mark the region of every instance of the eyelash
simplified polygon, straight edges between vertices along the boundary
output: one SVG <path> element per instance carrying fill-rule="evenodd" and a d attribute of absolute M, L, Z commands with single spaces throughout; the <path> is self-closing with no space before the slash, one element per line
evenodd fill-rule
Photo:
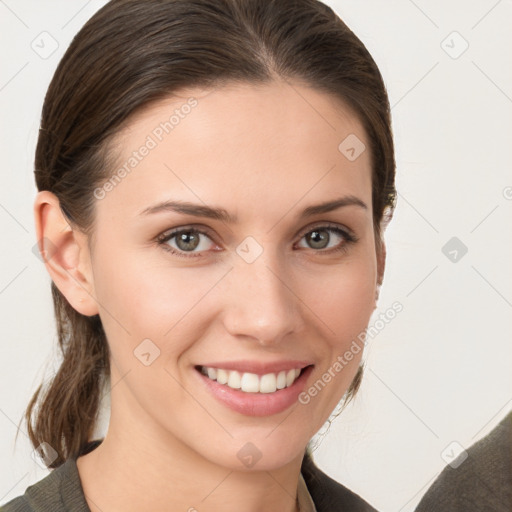
<path fill-rule="evenodd" d="M 327 231 L 341 236 L 345 240 L 341 244 L 334 248 L 327 250 L 319 250 L 311 249 L 315 252 L 322 254 L 329 254 L 345 252 L 348 248 L 347 246 L 358 241 L 357 237 L 345 230 L 340 228 L 338 225 L 327 224 L 325 225 L 321 225 L 310 228 L 306 231 L 301 233 L 300 239 L 314 231 Z M 179 257 L 188 258 L 201 257 L 201 252 L 197 253 L 191 253 L 181 252 L 173 249 L 166 243 L 181 233 L 197 234 L 201 234 L 211 239 L 211 238 L 207 232 L 194 227 L 184 228 L 180 228 L 170 232 L 159 235 L 156 240 L 158 245 L 168 252 Z"/>

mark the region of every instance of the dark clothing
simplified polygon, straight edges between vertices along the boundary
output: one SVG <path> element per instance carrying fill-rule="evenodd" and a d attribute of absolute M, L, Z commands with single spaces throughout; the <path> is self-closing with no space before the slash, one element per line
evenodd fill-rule
<path fill-rule="evenodd" d="M 500 423 L 495 429 L 467 450 L 468 457 L 456 468 L 447 466 L 426 493 L 417 507 L 415 512 L 432 512 L 436 511 L 457 512 L 512 512 L 512 411 Z M 457 459 L 451 464 L 456 465 Z"/>
<path fill-rule="evenodd" d="M 316 508 L 318 512 L 377 512 L 377 510 L 371 506 L 358 495 L 348 489 L 327 475 L 318 468 L 310 456 L 306 455 L 303 460 L 301 471 Z"/>
<path fill-rule="evenodd" d="M 0 508 L 0 512 L 90 512 L 82 488 L 76 463 L 76 458 L 69 458 L 66 462 L 54 470 L 43 479 L 27 488 L 25 494 L 12 500 Z M 317 512 L 375 512 L 377 511 L 356 494 L 329 477 L 318 468 L 310 456 L 306 454 L 303 460 L 301 471 L 309 492 L 315 505 Z M 102 440 L 97 440 L 88 444 L 80 455 L 87 454 L 100 444 Z"/>

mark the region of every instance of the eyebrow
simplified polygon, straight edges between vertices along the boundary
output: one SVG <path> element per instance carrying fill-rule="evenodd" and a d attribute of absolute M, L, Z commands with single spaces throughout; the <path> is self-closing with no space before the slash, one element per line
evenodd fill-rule
<path fill-rule="evenodd" d="M 169 211 L 217 220 L 230 224 L 234 224 L 238 222 L 237 216 L 231 214 L 221 207 L 213 207 L 189 202 L 168 200 L 142 210 L 139 215 L 145 216 Z M 366 210 L 368 209 L 367 205 L 360 199 L 351 195 L 349 195 L 315 205 L 308 206 L 300 213 L 299 218 L 301 219 L 315 215 L 329 212 L 347 206 L 356 206 Z"/>

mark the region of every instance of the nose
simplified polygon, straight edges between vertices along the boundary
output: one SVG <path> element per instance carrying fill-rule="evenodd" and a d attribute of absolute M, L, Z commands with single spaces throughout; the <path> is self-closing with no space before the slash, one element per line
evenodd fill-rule
<path fill-rule="evenodd" d="M 300 312 L 301 301 L 294 293 L 293 279 L 290 272 L 286 270 L 286 265 L 281 255 L 267 248 L 255 261 L 249 263 L 242 258 L 237 256 L 234 260 L 234 267 L 228 276 L 226 284 L 223 318 L 226 330 L 234 337 L 246 337 L 258 341 L 260 345 L 270 346 L 278 343 L 287 336 L 302 329 L 302 318 Z"/>

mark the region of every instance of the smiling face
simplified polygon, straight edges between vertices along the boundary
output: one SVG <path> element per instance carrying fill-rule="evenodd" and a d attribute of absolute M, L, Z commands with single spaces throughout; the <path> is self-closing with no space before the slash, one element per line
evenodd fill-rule
<path fill-rule="evenodd" d="M 361 349 L 339 369 L 336 364 L 367 325 L 374 307 L 378 272 L 372 211 L 370 151 L 366 150 L 356 157 L 337 148 L 350 134 L 369 146 L 364 130 L 355 116 L 333 97 L 302 86 L 279 82 L 265 85 L 231 85 L 206 92 L 189 90 L 152 106 L 134 117 L 117 138 L 119 157 L 116 180 L 96 191 L 97 213 L 91 262 L 94 295 L 111 351 L 112 385 L 110 429 L 123 436 L 139 436 L 162 447 L 171 446 L 227 467 L 241 469 L 240 448 L 262 454 L 255 469 L 279 467 L 303 453 L 306 444 L 323 425 L 351 383 L 360 362 Z M 199 368 L 241 362 L 253 373 L 276 373 L 277 379 L 264 378 L 267 392 L 284 380 L 280 372 L 309 366 L 293 386 L 270 393 L 233 392 L 202 374 Z M 309 390 L 319 379 L 325 384 L 307 400 L 298 400 L 299 393 Z M 339 203 L 315 212 L 310 207 L 332 202 Z M 260 384 L 250 376 L 241 379 L 248 386 Z M 321 378 L 330 369 L 331 379 Z M 277 362 L 275 367 L 258 366 Z"/>

